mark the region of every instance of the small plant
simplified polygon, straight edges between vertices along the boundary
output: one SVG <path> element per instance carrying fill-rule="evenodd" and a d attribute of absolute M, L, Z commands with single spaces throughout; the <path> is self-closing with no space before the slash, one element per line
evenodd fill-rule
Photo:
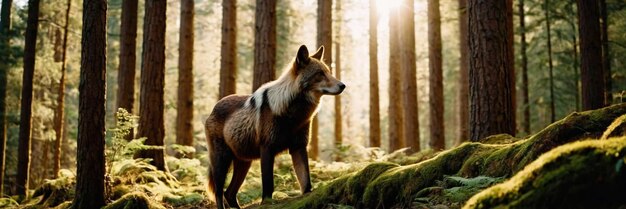
<path fill-rule="evenodd" d="M 158 146 L 144 145 L 146 138 L 144 137 L 136 139 L 128 140 L 127 135 L 131 134 L 131 130 L 137 126 L 138 116 L 133 115 L 120 107 L 116 113 L 116 126 L 108 131 L 113 134 L 110 143 L 106 150 L 107 170 L 106 179 L 107 191 L 110 195 L 111 189 L 111 175 L 113 164 L 124 160 L 132 159 L 135 153 L 142 150 L 159 149 L 163 149 L 163 146 Z"/>

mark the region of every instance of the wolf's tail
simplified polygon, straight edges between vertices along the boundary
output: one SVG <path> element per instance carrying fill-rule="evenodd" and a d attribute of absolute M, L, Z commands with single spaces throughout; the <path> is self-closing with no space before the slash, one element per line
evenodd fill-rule
<path fill-rule="evenodd" d="M 209 200 L 213 202 L 216 202 L 215 195 L 215 181 L 213 173 L 212 174 L 213 168 L 212 164 L 210 161 L 208 168 L 208 187 L 207 191 Z"/>

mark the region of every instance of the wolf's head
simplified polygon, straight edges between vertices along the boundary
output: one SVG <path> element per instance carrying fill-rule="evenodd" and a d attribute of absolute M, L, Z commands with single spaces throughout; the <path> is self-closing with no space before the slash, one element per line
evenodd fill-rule
<path fill-rule="evenodd" d="M 346 85 L 340 81 L 333 77 L 332 73 L 328 66 L 322 62 L 324 51 L 324 46 L 321 46 L 314 55 L 310 56 L 306 46 L 302 45 L 299 49 L 297 53 L 294 69 L 294 73 L 298 79 L 301 90 L 312 93 L 317 96 L 326 95 L 338 95 L 345 89 Z"/>

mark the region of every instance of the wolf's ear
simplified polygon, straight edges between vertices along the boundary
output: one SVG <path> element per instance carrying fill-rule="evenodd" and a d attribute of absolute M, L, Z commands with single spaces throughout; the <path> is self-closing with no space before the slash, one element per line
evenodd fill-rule
<path fill-rule="evenodd" d="M 304 45 L 302 45 L 299 49 L 297 53 L 296 60 L 296 64 L 300 67 L 306 66 L 310 62 L 309 53 L 307 47 Z"/>
<path fill-rule="evenodd" d="M 321 46 L 320 47 L 314 55 L 312 55 L 312 57 L 319 60 L 323 62 L 323 58 L 324 50 L 325 49 L 323 45 Z"/>

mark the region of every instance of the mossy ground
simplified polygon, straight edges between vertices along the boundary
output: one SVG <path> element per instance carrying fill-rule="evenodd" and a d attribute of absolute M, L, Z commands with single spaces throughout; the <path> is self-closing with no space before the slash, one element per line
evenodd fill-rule
<path fill-rule="evenodd" d="M 481 207 L 525 208 L 548 205 L 558 208 L 567 207 L 613 207 L 626 204 L 616 196 L 626 193 L 624 166 L 626 151 L 626 138 L 614 138 L 624 134 L 624 124 L 614 119 L 626 114 L 626 103 L 598 110 L 572 114 L 537 133 L 523 139 L 505 135 L 495 135 L 476 142 L 465 143 L 453 149 L 438 153 L 426 151 L 409 156 L 399 152 L 384 155 L 376 154 L 377 150 L 368 150 L 375 156 L 362 161 L 347 163 L 338 162 L 328 163 L 310 161 L 314 191 L 302 196 L 288 155 L 280 155 L 276 161 L 274 202 L 260 204 L 261 186 L 259 162 L 254 163 L 238 195 L 239 203 L 250 208 L 460 208 L 467 202 L 466 208 Z M 170 174 L 158 171 L 145 162 L 133 160 L 123 160 L 114 163 L 111 168 L 110 185 L 110 204 L 105 208 L 212 208 L 205 195 L 206 176 L 205 157 L 197 156 L 201 160 L 167 158 Z M 20 203 L 7 198 L 0 199 L 0 207 L 41 208 L 68 208 L 73 197 L 73 177 L 48 181 L 28 199 Z M 596 140 L 604 134 L 608 139 Z M 601 199 L 603 204 L 596 204 Z"/>

